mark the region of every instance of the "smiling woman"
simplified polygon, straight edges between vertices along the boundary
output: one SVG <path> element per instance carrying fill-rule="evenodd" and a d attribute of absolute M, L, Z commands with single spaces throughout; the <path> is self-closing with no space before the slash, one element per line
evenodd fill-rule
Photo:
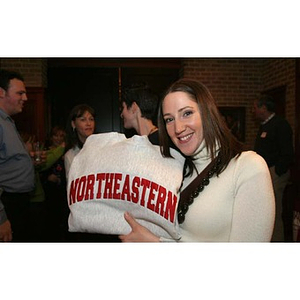
<path fill-rule="evenodd" d="M 199 108 L 196 102 L 187 94 L 183 92 L 174 92 L 166 96 L 163 103 L 164 119 L 166 124 L 166 128 L 169 136 L 178 149 L 185 155 L 192 155 L 195 151 L 200 145 L 203 139 L 203 131 Z"/>
<path fill-rule="evenodd" d="M 95 112 L 93 108 L 86 104 L 81 104 L 74 107 L 71 111 L 68 119 L 66 131 L 67 135 L 67 144 L 65 157 L 64 161 L 66 174 L 66 178 L 68 178 L 69 169 L 74 158 L 79 152 L 83 146 L 86 140 L 90 135 L 94 133 L 95 129 Z"/>
<path fill-rule="evenodd" d="M 210 92 L 202 83 L 189 79 L 180 79 L 169 87 L 160 103 L 158 121 L 162 155 L 166 157 L 172 157 L 170 149 L 176 147 L 185 157 L 184 178 L 181 188 L 178 215 L 181 242 L 265 242 L 270 241 L 272 233 L 274 220 L 274 197 L 270 175 L 264 159 L 252 151 L 243 151 L 243 146 L 230 131 L 218 109 Z M 132 229 L 131 233 L 121 239 L 124 241 L 145 241 L 144 230 L 134 219 L 127 219 Z M 157 237 L 147 234 L 147 239 L 157 242 Z M 183 194 L 186 200 L 183 204 Z M 166 239 L 160 237 L 161 242 Z M 201 173 L 205 171 L 205 176 Z"/>

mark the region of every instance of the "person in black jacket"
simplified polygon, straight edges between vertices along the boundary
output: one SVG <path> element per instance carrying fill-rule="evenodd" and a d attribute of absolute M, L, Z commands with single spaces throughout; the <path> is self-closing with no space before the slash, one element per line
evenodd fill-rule
<path fill-rule="evenodd" d="M 276 202 L 276 214 L 274 230 L 272 240 L 275 242 L 284 241 L 284 231 L 282 215 L 282 203 L 284 191 L 290 177 L 290 168 L 294 158 L 293 137 L 293 133 L 290 124 L 283 118 L 275 114 L 275 103 L 272 97 L 268 95 L 263 95 L 254 102 L 253 111 L 256 118 L 261 122 L 255 142 L 254 151 L 255 151 L 264 158 L 268 165 L 271 174 Z"/>

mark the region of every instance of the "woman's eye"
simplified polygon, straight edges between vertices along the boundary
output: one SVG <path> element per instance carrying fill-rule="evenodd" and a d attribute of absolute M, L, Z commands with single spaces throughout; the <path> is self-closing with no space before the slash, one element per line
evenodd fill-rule
<path fill-rule="evenodd" d="M 188 116 L 194 113 L 192 112 L 194 111 L 187 111 L 186 112 L 185 111 L 183 115 L 185 116 Z"/>
<path fill-rule="evenodd" d="M 174 118 L 166 118 L 165 121 L 166 124 L 171 122 L 173 119 Z"/>

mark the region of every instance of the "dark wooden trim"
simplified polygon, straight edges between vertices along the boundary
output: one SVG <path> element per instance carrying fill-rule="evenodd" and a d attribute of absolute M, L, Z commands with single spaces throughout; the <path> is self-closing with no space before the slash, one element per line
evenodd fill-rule
<path fill-rule="evenodd" d="M 48 58 L 48 68 L 69 67 L 113 67 L 117 68 L 122 67 L 133 67 L 140 68 L 144 67 L 149 68 L 181 68 L 181 58 Z"/>
<path fill-rule="evenodd" d="M 299 125 L 300 120 L 299 115 L 300 117 L 300 59 L 296 59 L 296 81 L 295 102 L 295 150 L 297 177 L 296 175 L 298 184 L 300 181 L 300 127 L 300 123 Z"/>
<path fill-rule="evenodd" d="M 46 134 L 46 123 L 47 119 L 45 102 L 45 88 L 41 87 L 26 87 L 27 95 L 28 100 L 25 105 L 22 113 L 18 114 L 13 117 L 16 123 L 18 130 L 21 131 L 26 132 L 34 136 L 41 141 L 45 140 Z"/>

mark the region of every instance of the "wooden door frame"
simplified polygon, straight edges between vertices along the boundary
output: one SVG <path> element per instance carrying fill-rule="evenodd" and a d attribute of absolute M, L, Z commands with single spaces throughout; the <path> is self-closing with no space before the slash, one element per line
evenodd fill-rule
<path fill-rule="evenodd" d="M 300 123 L 300 117 L 299 119 L 300 113 L 300 59 L 296 59 L 296 79 L 295 100 L 295 165 L 294 178 L 294 182 L 297 182 L 298 187 L 299 186 L 300 178 L 300 127 L 299 129 Z M 300 186 L 299 188 L 299 196 L 300 194 Z"/>
<path fill-rule="evenodd" d="M 45 92 L 45 88 L 39 87 L 26 87 L 28 101 L 25 104 L 23 111 L 19 114 L 18 114 L 13 117 L 16 123 L 16 125 L 19 131 L 28 133 L 35 136 L 38 139 L 42 141 L 46 139 L 46 119 Z"/>

